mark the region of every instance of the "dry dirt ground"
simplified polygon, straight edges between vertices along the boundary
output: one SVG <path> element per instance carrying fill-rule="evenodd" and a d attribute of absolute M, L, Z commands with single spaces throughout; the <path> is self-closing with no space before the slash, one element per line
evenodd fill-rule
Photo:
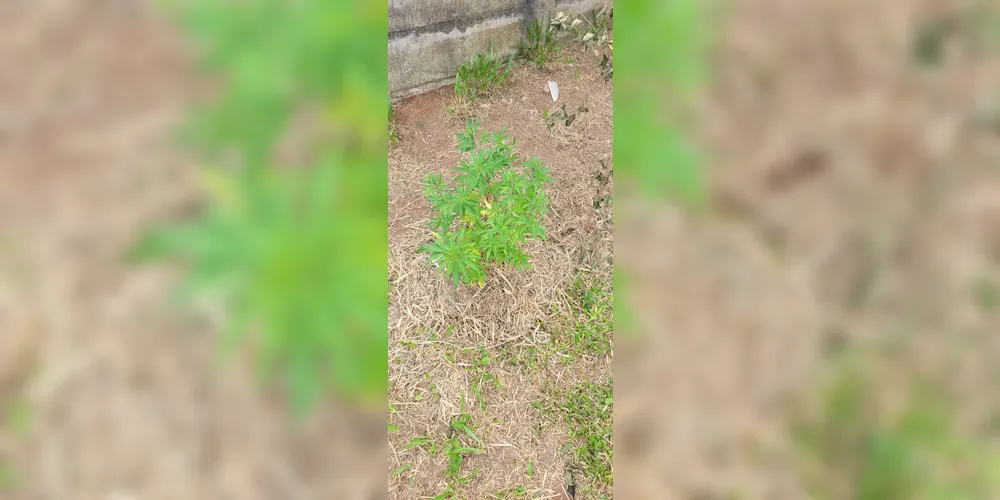
<path fill-rule="evenodd" d="M 312 499 L 381 497 L 384 483 L 365 481 L 372 457 L 381 472 L 383 453 L 348 419 L 331 408 L 296 430 L 275 398 L 257 389 L 242 363 L 216 364 L 210 328 L 203 319 L 171 308 L 166 292 L 171 281 L 162 269 L 132 269 L 122 264 L 122 255 L 148 221 L 168 216 L 199 197 L 186 178 L 195 163 L 177 152 L 171 137 L 197 84 L 182 40 L 148 1 L 0 1 L 0 498 L 43 500 Z M 384 426 L 379 416 L 371 420 L 377 442 Z"/>
<path fill-rule="evenodd" d="M 596 498 L 602 492 L 611 495 L 607 485 L 588 484 L 587 474 L 565 471 L 572 461 L 564 447 L 576 443 L 559 413 L 548 406 L 561 406 L 568 392 L 591 383 L 604 390 L 610 385 L 611 367 L 610 283 L 612 236 L 610 211 L 612 128 L 612 83 L 604 79 L 599 59 L 608 49 L 594 51 L 572 43 L 544 71 L 529 65 L 518 66 L 508 86 L 466 109 L 490 131 L 505 127 L 518 142 L 518 153 L 525 158 L 536 156 L 551 169 L 551 212 L 545 221 L 550 239 L 525 246 L 535 269 L 526 273 L 504 269 L 494 270 L 484 288 L 463 287 L 457 291 L 416 250 L 430 241 L 426 224 L 431 213 L 420 183 L 427 174 L 440 171 L 448 179 L 460 159 L 455 134 L 464 130 L 464 122 L 445 110 L 454 105 L 448 88 L 411 98 L 395 106 L 401 139 L 389 152 L 390 336 L 390 380 L 389 497 L 394 499 L 431 498 L 447 490 L 447 457 L 431 448 L 448 440 L 451 420 L 467 414 L 472 430 L 482 441 L 483 454 L 466 457 L 459 475 L 480 471 L 465 485 L 452 481 L 458 498 L 562 498 L 566 484 L 578 483 L 579 498 Z M 592 330 L 581 334 L 574 324 L 581 288 L 592 288 L 603 312 Z M 549 128 L 544 115 L 563 106 L 578 117 L 567 127 L 564 121 Z M 546 91 L 548 79 L 560 84 L 557 104 Z M 413 438 L 429 437 L 431 444 L 407 449 Z"/>

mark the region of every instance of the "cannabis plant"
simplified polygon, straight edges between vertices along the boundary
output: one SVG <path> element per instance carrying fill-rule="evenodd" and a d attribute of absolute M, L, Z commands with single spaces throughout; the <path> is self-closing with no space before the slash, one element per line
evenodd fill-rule
<path fill-rule="evenodd" d="M 465 154 L 456 170 L 455 186 L 449 186 L 440 173 L 428 174 L 424 183 L 426 197 L 437 214 L 429 222 L 435 240 L 419 250 L 429 254 L 430 260 L 441 267 L 457 288 L 460 283 L 484 285 L 489 264 L 506 265 L 522 270 L 530 268 L 530 263 L 521 246 L 529 238 L 545 239 L 546 231 L 542 224 L 549 207 L 549 197 L 544 187 L 551 182 L 550 171 L 535 156 L 523 162 L 514 151 L 516 141 L 502 128 L 496 132 L 481 132 L 478 122 L 468 121 L 464 132 L 456 134 L 459 143 L 456 149 Z"/>

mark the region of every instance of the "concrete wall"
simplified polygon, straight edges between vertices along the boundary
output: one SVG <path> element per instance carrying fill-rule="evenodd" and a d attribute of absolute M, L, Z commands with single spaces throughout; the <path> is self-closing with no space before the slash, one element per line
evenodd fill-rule
<path fill-rule="evenodd" d="M 457 68 L 478 53 L 487 51 L 491 42 L 495 50 L 505 55 L 513 53 L 522 37 L 527 23 L 534 19 L 543 19 L 561 11 L 569 15 L 586 12 L 611 4 L 611 0 L 389 0 L 388 11 L 389 36 L 388 53 L 389 90 L 394 99 L 409 96 L 453 83 Z"/>

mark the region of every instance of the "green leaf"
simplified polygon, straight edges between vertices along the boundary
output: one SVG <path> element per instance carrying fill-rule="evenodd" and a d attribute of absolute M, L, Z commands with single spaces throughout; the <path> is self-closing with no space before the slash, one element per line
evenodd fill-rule
<path fill-rule="evenodd" d="M 463 427 L 464 432 L 472 438 L 481 445 L 483 445 L 482 441 L 472 430 L 467 427 Z"/>
<path fill-rule="evenodd" d="M 428 437 L 416 437 L 411 439 L 409 443 L 404 447 L 404 451 L 407 450 L 423 446 L 431 442 L 431 439 Z"/>

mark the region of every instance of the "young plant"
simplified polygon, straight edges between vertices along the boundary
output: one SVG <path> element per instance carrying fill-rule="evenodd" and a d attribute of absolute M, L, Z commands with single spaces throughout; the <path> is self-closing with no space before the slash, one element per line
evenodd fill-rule
<path fill-rule="evenodd" d="M 514 61 L 514 54 L 505 59 L 494 51 L 491 42 L 488 52 L 475 55 L 470 61 L 464 64 L 457 69 L 454 91 L 457 96 L 471 103 L 481 96 L 491 93 L 506 83 L 511 73 Z"/>
<path fill-rule="evenodd" d="M 489 371 L 489 367 L 493 364 L 493 360 L 489 355 L 485 348 L 480 344 L 476 349 L 467 349 L 466 353 L 477 353 L 481 355 L 477 358 L 473 359 L 472 366 L 467 368 L 467 370 L 473 372 L 472 390 L 481 410 L 486 411 L 487 407 L 484 396 L 484 390 L 487 382 L 499 389 L 501 385 L 500 381 Z"/>
<path fill-rule="evenodd" d="M 542 22 L 535 18 L 527 27 L 524 39 L 519 44 L 517 53 L 519 58 L 534 63 L 540 70 L 544 67 L 547 61 L 551 59 L 557 50 L 557 34 L 549 21 Z"/>
<path fill-rule="evenodd" d="M 484 454 L 485 452 L 480 448 L 464 443 L 461 438 L 462 434 L 469 437 L 481 447 L 485 445 L 471 428 L 470 417 L 466 414 L 462 414 L 452 419 L 448 437 L 441 450 L 449 458 L 448 465 L 444 472 L 447 479 L 456 481 L 460 484 L 465 484 L 479 473 L 478 468 L 462 476 L 461 471 L 466 454 Z"/>
<path fill-rule="evenodd" d="M 480 131 L 478 122 L 468 121 L 464 132 L 455 134 L 459 141 L 458 150 L 466 155 L 457 168 L 456 186 L 448 186 L 440 173 L 429 174 L 425 180 L 425 195 L 437 214 L 428 222 L 436 240 L 419 250 L 429 254 L 431 261 L 440 266 L 457 288 L 460 283 L 484 285 L 489 264 L 510 265 L 520 270 L 530 269 L 530 263 L 521 246 L 530 237 L 545 239 L 546 231 L 542 224 L 550 202 L 544 185 L 551 183 L 550 171 L 535 157 L 522 162 L 514 151 L 515 141 L 503 128 L 496 132 L 485 133 Z"/>

